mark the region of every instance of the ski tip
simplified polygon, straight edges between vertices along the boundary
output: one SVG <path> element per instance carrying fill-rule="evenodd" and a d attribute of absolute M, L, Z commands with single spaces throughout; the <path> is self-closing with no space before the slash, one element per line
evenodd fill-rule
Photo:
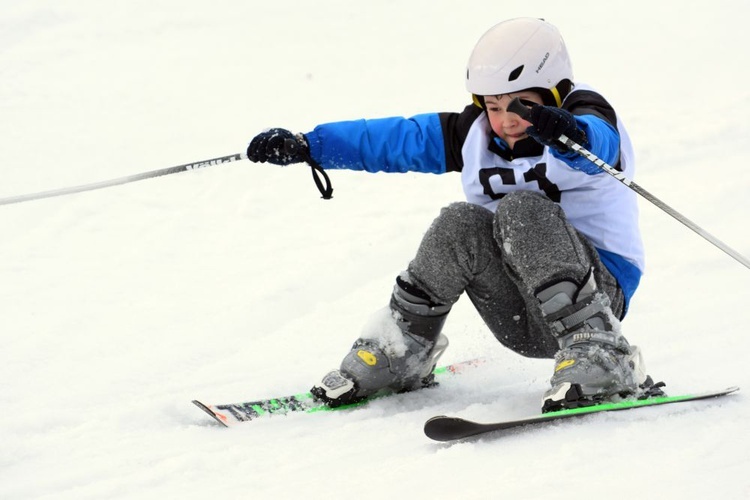
<path fill-rule="evenodd" d="M 433 417 L 426 421 L 424 425 L 424 432 L 427 437 L 433 440 L 445 442 L 455 440 L 472 434 L 460 429 L 465 426 L 469 422 L 461 418 L 442 415 Z"/>
<path fill-rule="evenodd" d="M 433 417 L 426 421 L 424 425 L 424 434 L 429 438 L 436 441 L 449 441 L 450 437 L 446 437 L 446 431 L 451 429 L 450 422 L 452 418 L 442 415 Z"/>
<path fill-rule="evenodd" d="M 192 400 L 192 403 L 202 410 L 210 416 L 216 421 L 220 424 L 225 427 L 230 427 L 226 421 L 226 417 L 224 415 L 218 414 L 211 409 L 209 405 L 206 405 L 201 402 L 197 400 Z"/>

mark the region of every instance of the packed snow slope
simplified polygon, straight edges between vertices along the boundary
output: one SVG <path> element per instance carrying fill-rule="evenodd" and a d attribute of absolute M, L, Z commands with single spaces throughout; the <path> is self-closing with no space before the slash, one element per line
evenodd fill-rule
<path fill-rule="evenodd" d="M 666 381 L 671 394 L 738 385 L 744 390 L 727 399 L 596 416 L 493 439 L 445 445 L 430 442 L 420 430 L 427 417 L 443 413 L 481 420 L 521 417 L 536 412 L 553 367 L 549 360 L 527 360 L 500 347 L 464 298 L 457 304 L 445 328 L 452 342 L 445 363 L 485 355 L 493 362 L 428 391 L 381 400 L 356 411 L 265 419 L 234 430 L 221 429 L 189 402 L 193 399 L 222 403 L 301 392 L 338 363 L 372 313 L 386 304 L 395 275 L 405 267 L 441 206 L 462 198 L 459 176 L 332 172 L 334 200 L 321 201 L 306 166 L 275 167 L 242 161 L 86 193 L 0 207 L 0 403 L 0 495 L 1 499 L 408 498 L 747 498 L 750 493 L 747 422 L 750 418 L 747 317 L 750 271 L 647 202 L 641 201 L 641 221 L 649 265 L 624 326 L 628 339 L 642 347 L 652 376 Z M 543 17 L 559 26 L 567 40 L 578 80 L 594 85 L 610 99 L 629 128 L 639 157 L 637 182 L 742 254 L 750 257 L 750 168 L 750 96 L 746 48 L 750 45 L 744 1 L 515 2 L 419 0 L 245 2 L 237 0 L 194 1 L 2 0 L 0 25 L 0 198 L 83 184 L 240 152 L 261 129 L 277 125 L 304 132 L 325 121 L 460 110 L 470 101 L 463 82 L 466 60 L 477 38 L 495 22 L 521 15 Z"/>

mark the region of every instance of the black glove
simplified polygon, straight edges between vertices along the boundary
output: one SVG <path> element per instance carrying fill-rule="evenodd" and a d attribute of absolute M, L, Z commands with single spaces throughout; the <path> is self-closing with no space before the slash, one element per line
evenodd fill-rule
<path fill-rule="evenodd" d="M 309 154 L 309 148 L 303 136 L 297 137 L 288 130 L 279 128 L 273 128 L 259 134 L 253 138 L 248 147 L 247 152 L 248 159 L 254 162 L 258 162 L 263 163 L 267 162 L 278 165 L 287 165 L 304 161 Z"/>
<path fill-rule="evenodd" d="M 562 134 L 580 145 L 585 145 L 587 140 L 585 133 L 578 126 L 573 115 L 569 112 L 560 108 L 549 106 L 535 105 L 530 109 L 527 121 L 531 122 L 533 126 L 526 128 L 526 133 L 535 140 L 544 145 L 549 146 L 563 153 L 570 151 L 568 147 L 557 140 Z"/>

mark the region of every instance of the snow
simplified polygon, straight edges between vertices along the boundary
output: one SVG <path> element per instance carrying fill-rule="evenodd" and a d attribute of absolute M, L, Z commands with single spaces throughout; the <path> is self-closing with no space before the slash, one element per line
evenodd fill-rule
<path fill-rule="evenodd" d="M 334 200 L 321 201 L 306 166 L 281 168 L 242 161 L 91 192 L 0 207 L 0 299 L 4 305 L 0 319 L 0 499 L 419 498 L 747 498 L 750 493 L 747 424 L 750 406 L 743 391 L 726 399 L 596 416 L 493 439 L 447 445 L 431 442 L 420 431 L 425 419 L 440 413 L 486 421 L 534 414 L 551 372 L 551 361 L 522 359 L 497 343 L 464 298 L 457 304 L 445 327 L 451 342 L 445 363 L 486 355 L 492 362 L 428 391 L 376 401 L 363 410 L 261 420 L 233 430 L 218 428 L 189 401 L 224 403 L 299 392 L 337 364 L 373 313 L 386 305 L 395 276 L 405 267 L 439 208 L 462 197 L 458 176 L 332 172 Z M 745 256 L 750 256 L 750 171 L 747 167 L 750 104 L 746 49 L 750 44 L 743 1 L 509 2 L 431 0 L 352 2 L 277 2 L 132 0 L 128 2 L 3 0 L 0 22 L 0 198 L 88 183 L 240 152 L 255 133 L 273 125 L 304 132 L 325 121 L 462 109 L 470 100 L 463 87 L 464 64 L 476 39 L 495 22 L 522 14 L 543 17 L 558 25 L 566 37 L 578 77 L 610 97 L 631 132 L 639 162 L 636 182 Z M 640 212 L 649 268 L 622 328 L 642 348 L 652 376 L 666 381 L 672 395 L 736 385 L 749 389 L 747 311 L 750 271 L 644 200 Z"/>

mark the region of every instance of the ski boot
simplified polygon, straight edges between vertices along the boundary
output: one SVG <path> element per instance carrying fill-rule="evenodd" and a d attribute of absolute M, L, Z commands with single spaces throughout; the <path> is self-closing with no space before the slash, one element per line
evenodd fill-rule
<path fill-rule="evenodd" d="M 310 390 L 314 397 L 332 407 L 355 403 L 384 390 L 395 392 L 404 392 L 433 385 L 435 380 L 432 372 L 439 358 L 448 347 L 448 340 L 441 332 L 451 306 L 434 304 L 427 295 L 403 278 L 399 276 L 390 301 L 390 306 L 379 311 L 343 360 L 339 369 L 328 373 Z"/>
<path fill-rule="evenodd" d="M 617 398 L 637 395 L 641 391 L 654 384 L 646 374 L 640 348 L 630 345 L 621 332 L 620 324 L 611 311 L 609 297 L 597 289 L 592 270 L 581 285 L 568 281 L 563 281 L 547 286 L 537 293 L 543 313 L 557 340 L 560 348 L 555 357 L 555 369 L 550 381 L 551 387 L 543 396 L 542 411 L 546 412 L 592 405 Z"/>

